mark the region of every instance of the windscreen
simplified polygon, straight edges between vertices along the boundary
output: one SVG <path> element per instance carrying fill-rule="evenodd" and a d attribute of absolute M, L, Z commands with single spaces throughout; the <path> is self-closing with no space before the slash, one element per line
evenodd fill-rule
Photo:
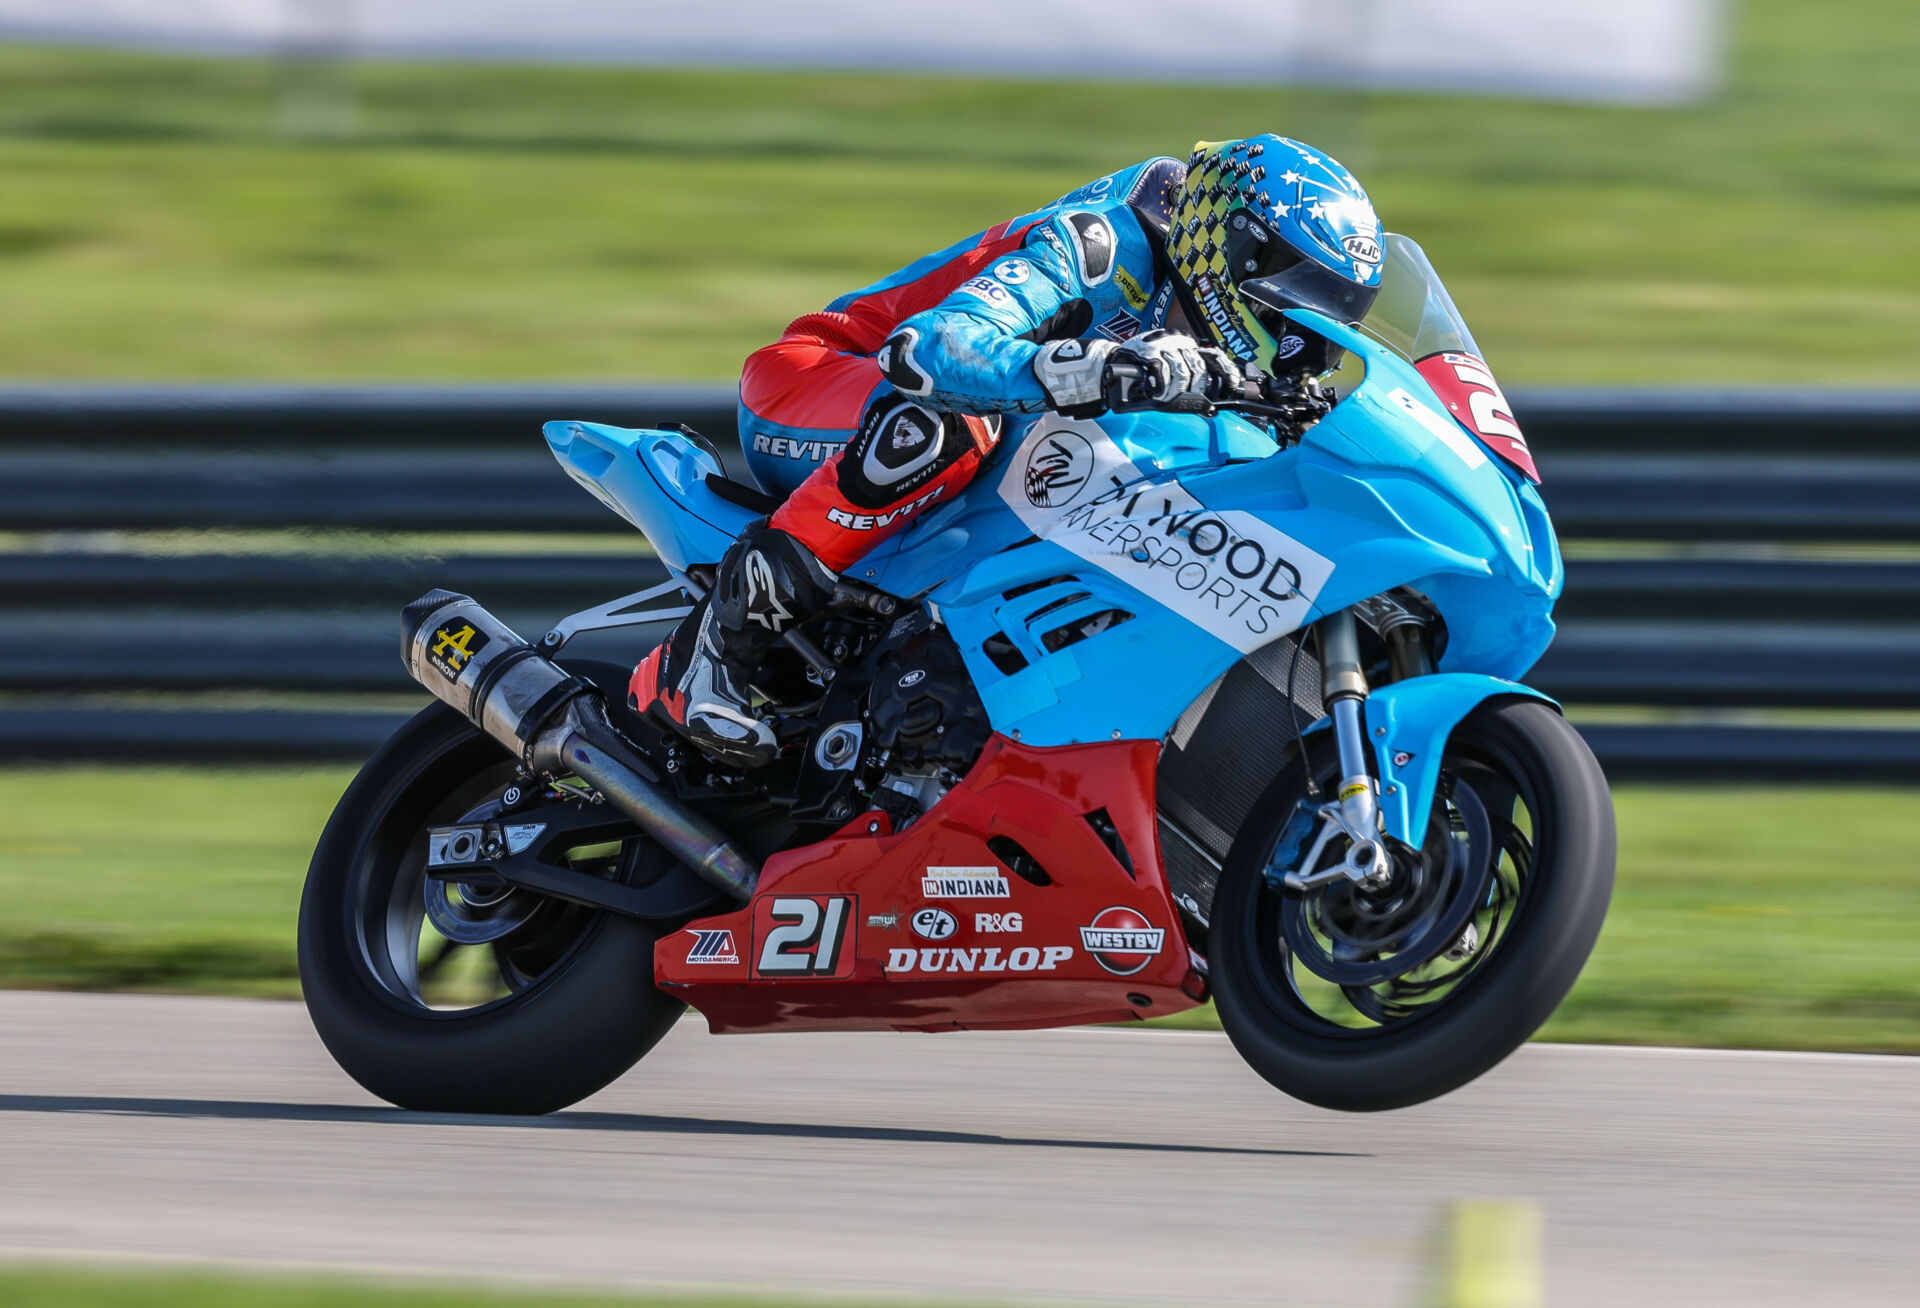
<path fill-rule="evenodd" d="M 1419 245 L 1405 236 L 1390 233 L 1385 237 L 1381 287 L 1360 327 L 1412 362 L 1443 352 L 1456 352 L 1478 356 L 1480 351 L 1440 279 Z"/>

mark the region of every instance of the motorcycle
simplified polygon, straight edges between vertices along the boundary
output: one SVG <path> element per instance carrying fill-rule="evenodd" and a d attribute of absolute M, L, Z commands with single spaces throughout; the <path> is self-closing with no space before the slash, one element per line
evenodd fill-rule
<path fill-rule="evenodd" d="M 468 597 L 434 590 L 402 614 L 408 671 L 438 698 L 379 749 L 347 790 L 318 842 L 300 910 L 300 976 L 315 1028 L 341 1066 L 376 1096 L 418 1110 L 541 1114 L 580 1100 L 629 1070 L 691 1005 L 716 1033 L 829 1030 L 959 1031 L 1141 1021 L 1216 1002 L 1219 1022 L 1244 1060 L 1281 1091 L 1330 1109 L 1385 1110 L 1441 1096 L 1495 1066 L 1545 1021 L 1575 982 L 1605 919 L 1616 855 L 1611 798 L 1597 762 L 1550 698 L 1517 682 L 1550 642 L 1563 567 L 1527 444 L 1444 286 L 1415 242 L 1388 236 L 1381 294 L 1359 325 L 1296 309 L 1289 318 L 1347 352 L 1333 382 L 1286 388 L 1253 373 L 1185 413 L 1118 403 L 1101 417 L 1011 416 L 993 458 L 965 492 L 932 504 L 840 579 L 828 611 L 789 633 L 757 683 L 784 747 L 777 763 L 742 775 L 713 764 L 646 718 L 628 688 L 632 666 L 567 655 L 580 632 L 656 632 L 712 586 L 715 561 L 772 499 L 726 477 L 720 457 L 694 433 L 554 421 L 544 436 L 567 474 L 646 536 L 671 579 L 523 638 Z"/>

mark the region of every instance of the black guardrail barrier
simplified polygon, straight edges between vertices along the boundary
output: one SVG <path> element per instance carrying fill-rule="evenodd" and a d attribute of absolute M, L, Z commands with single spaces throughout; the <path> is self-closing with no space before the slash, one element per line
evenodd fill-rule
<path fill-rule="evenodd" d="M 394 612 L 433 584 L 474 593 L 523 630 L 659 580 L 664 573 L 630 528 L 559 473 L 538 434 L 542 420 L 571 417 L 634 426 L 688 425 L 710 436 L 740 474 L 731 387 L 127 387 L 0 387 L 0 529 L 15 545 L 0 551 L 0 757 L 350 757 L 366 753 L 404 713 L 355 706 L 355 697 L 414 694 L 395 653 Z M 1920 708 L 1920 394 L 1642 388 L 1629 390 L 1517 390 L 1512 398 L 1546 476 L 1543 491 L 1570 557 L 1559 637 L 1529 679 L 1576 706 L 1639 706 L 1659 721 L 1582 723 L 1603 760 L 1615 774 L 1725 776 L 1920 775 L 1920 729 L 1740 722 L 1741 711 Z M 301 544 L 303 531 L 401 533 L 456 542 L 444 556 Z M 275 533 L 265 552 L 238 546 L 125 537 L 127 531 Z M 194 697 L 298 695 L 302 708 L 194 706 Z M 521 535 L 523 552 L 465 550 L 456 543 L 478 531 Z"/>

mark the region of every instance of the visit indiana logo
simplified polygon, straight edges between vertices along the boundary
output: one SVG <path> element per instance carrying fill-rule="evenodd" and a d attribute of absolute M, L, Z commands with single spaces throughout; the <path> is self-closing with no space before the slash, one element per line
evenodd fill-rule
<path fill-rule="evenodd" d="M 922 879 L 922 893 L 925 898 L 971 899 L 978 898 L 1010 898 L 1009 883 L 996 866 L 983 867 L 928 867 Z"/>

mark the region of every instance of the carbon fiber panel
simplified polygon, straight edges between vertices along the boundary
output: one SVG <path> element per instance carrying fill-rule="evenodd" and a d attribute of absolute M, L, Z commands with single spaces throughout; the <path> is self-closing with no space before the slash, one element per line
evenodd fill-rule
<path fill-rule="evenodd" d="M 1198 698 L 1169 734 L 1157 772 L 1161 839 L 1173 895 L 1189 912 L 1204 920 L 1208 915 L 1217 874 L 1243 822 L 1294 749 L 1294 732 L 1320 717 L 1320 667 L 1312 652 L 1301 650 L 1295 667 L 1295 638 L 1287 637 L 1266 645 L 1238 663 Z M 1293 670 L 1292 706 L 1286 693 L 1290 666 Z"/>

